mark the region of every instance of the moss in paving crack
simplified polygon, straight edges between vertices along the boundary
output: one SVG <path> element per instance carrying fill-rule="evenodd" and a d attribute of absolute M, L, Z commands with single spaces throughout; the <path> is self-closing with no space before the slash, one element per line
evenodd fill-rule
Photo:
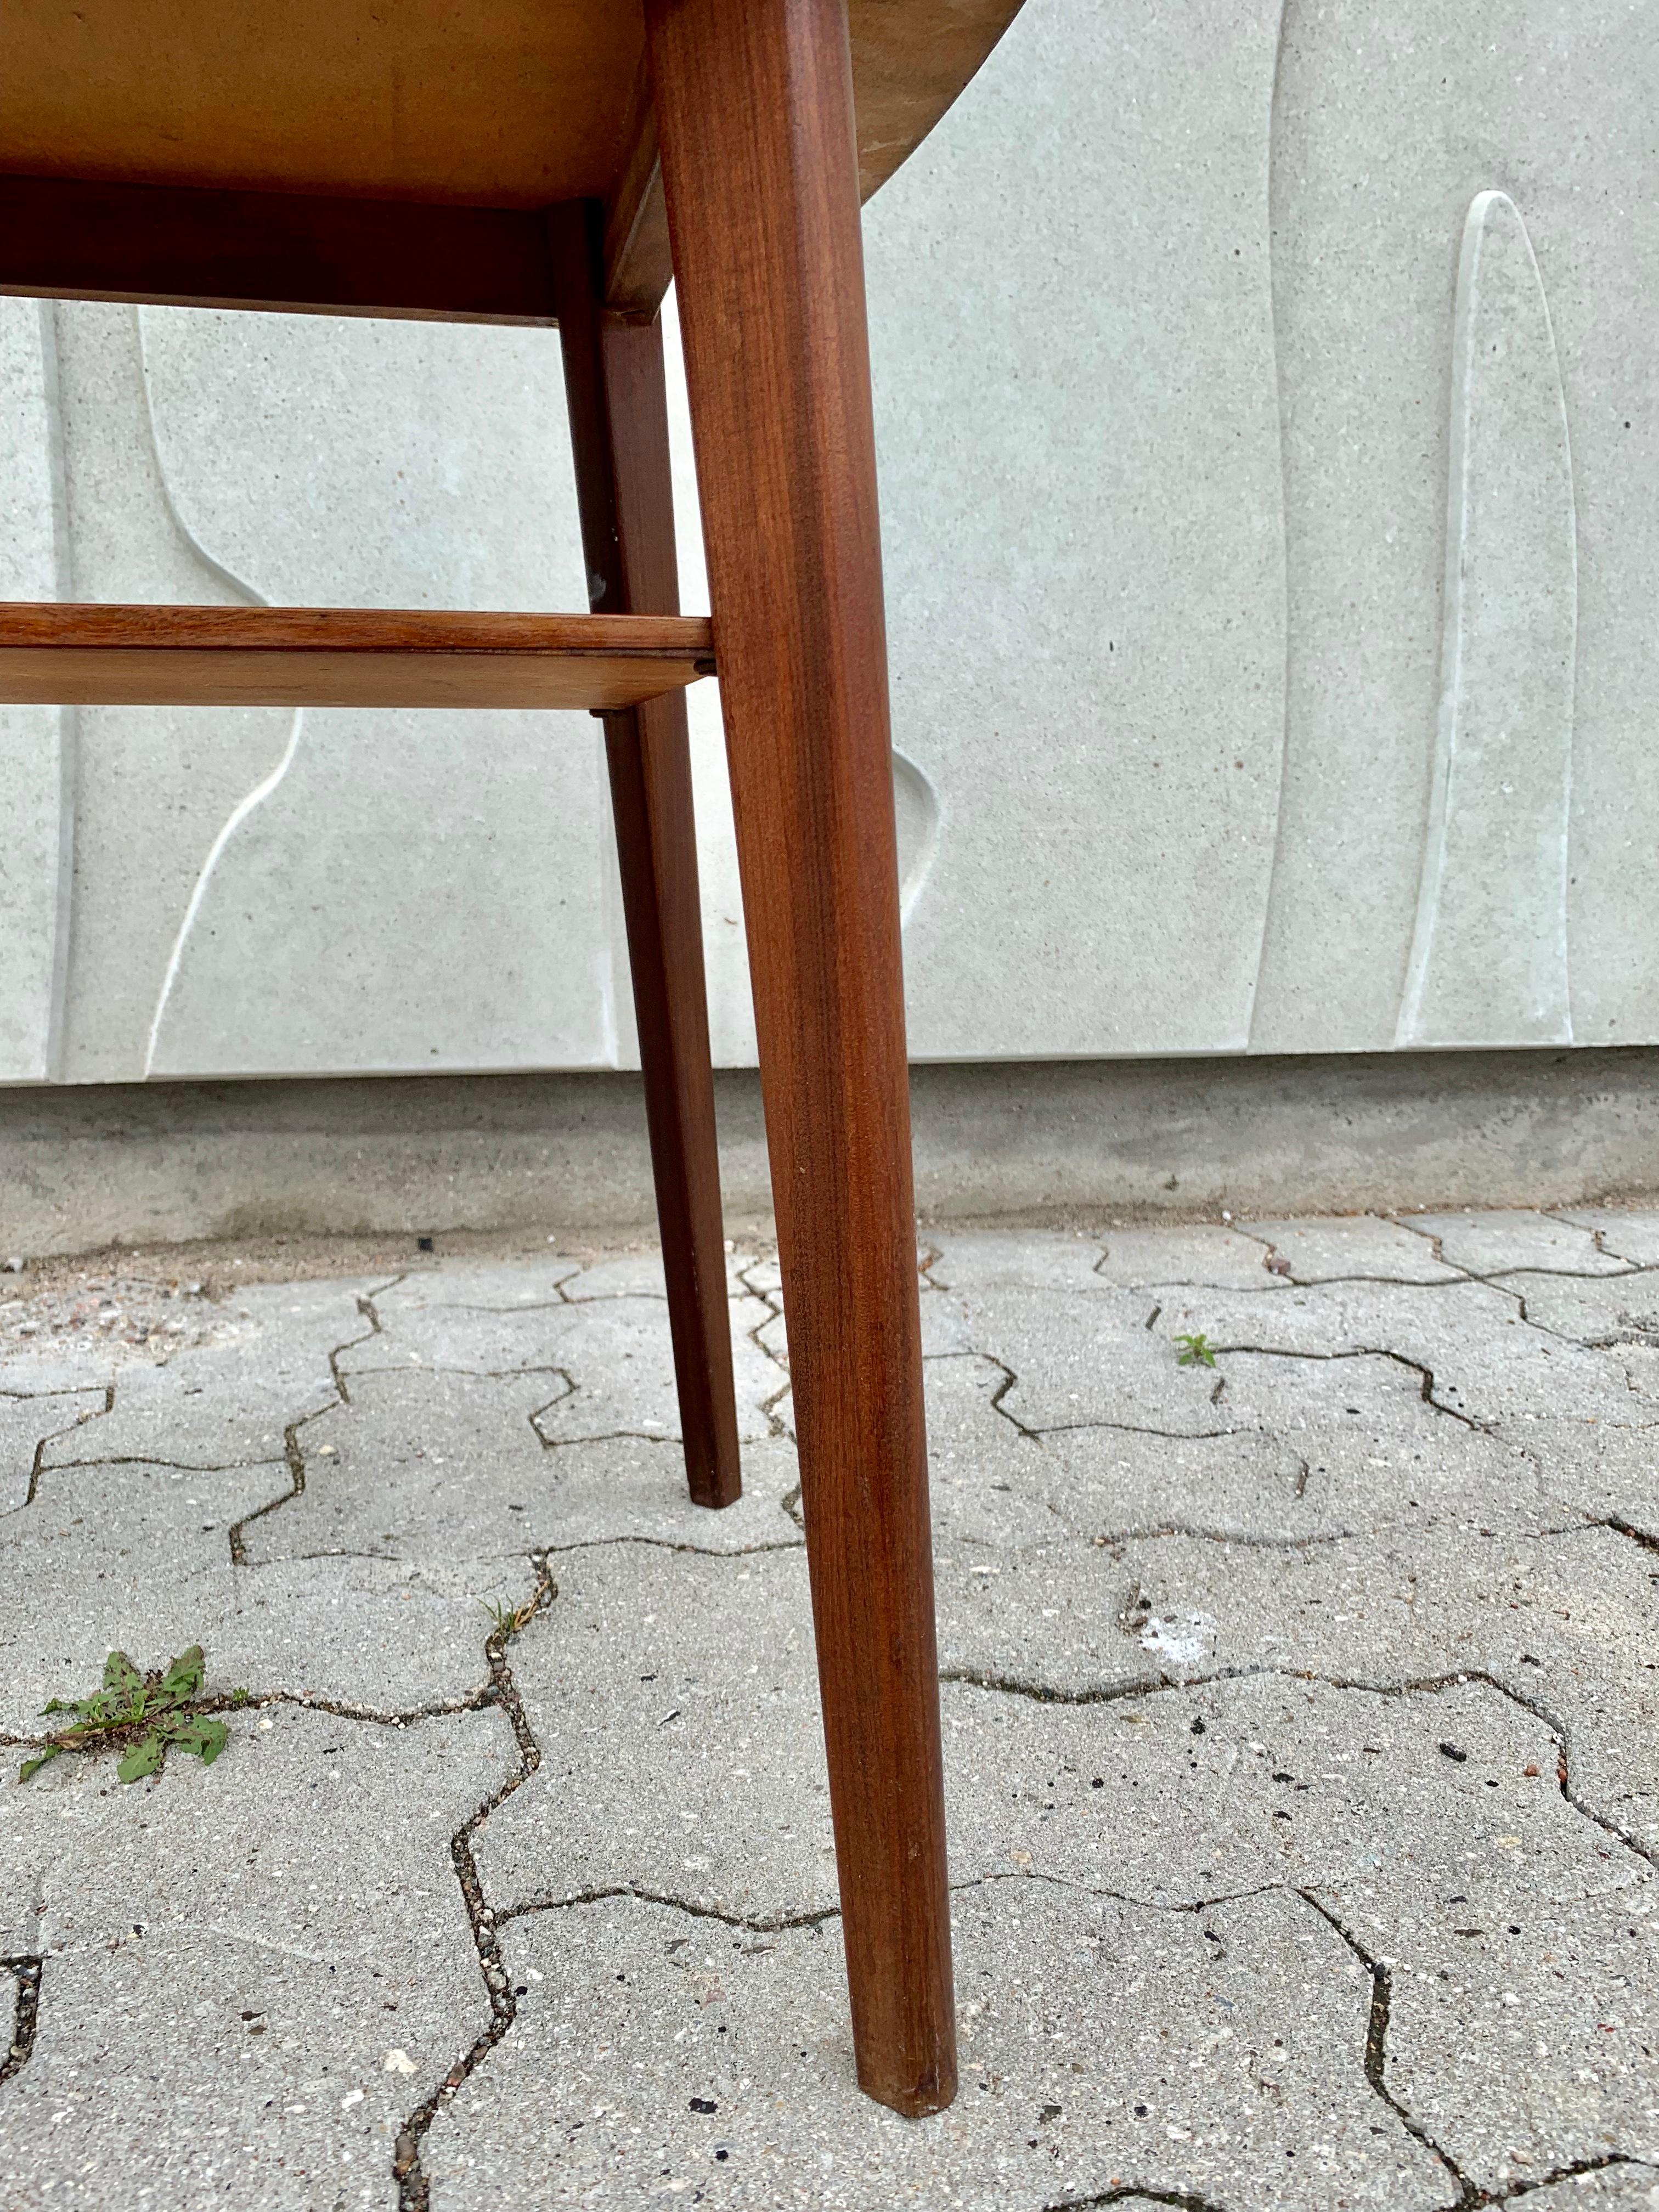
<path fill-rule="evenodd" d="M 42 1747 L 21 1764 L 17 1779 L 21 1784 L 60 1753 L 122 1747 L 116 1775 L 122 1783 L 132 1783 L 161 1771 L 168 1749 L 182 1749 L 210 1765 L 224 1747 L 228 1734 L 222 1722 L 194 1708 L 200 1696 L 206 1666 L 202 1647 L 193 1644 L 162 1668 L 146 1675 L 124 1651 L 111 1651 L 106 1659 L 100 1690 L 81 1700 L 51 1699 L 42 1714 L 73 1713 L 75 1722 L 46 1738 Z M 246 1692 L 231 1692 L 232 1704 L 246 1702 Z"/>

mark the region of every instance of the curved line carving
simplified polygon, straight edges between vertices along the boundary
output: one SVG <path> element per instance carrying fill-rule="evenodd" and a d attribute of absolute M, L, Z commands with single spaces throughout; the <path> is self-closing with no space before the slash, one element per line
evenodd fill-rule
<path fill-rule="evenodd" d="M 941 817 L 939 793 L 922 769 L 896 747 L 891 754 L 900 880 L 901 924 L 906 923 L 925 889 L 937 853 Z"/>
<path fill-rule="evenodd" d="M 1571 1042 L 1566 902 L 1577 599 L 1575 500 L 1563 387 L 1546 295 L 1524 222 L 1508 196 L 1489 190 L 1472 201 L 1462 233 L 1455 309 L 1444 605 L 1437 739 L 1414 933 L 1395 1036 L 1400 1047 Z"/>
<path fill-rule="evenodd" d="M 48 1081 L 62 1080 L 74 903 L 75 826 L 80 727 L 78 709 L 65 705 L 56 709 L 59 742 L 59 793 L 58 879 L 52 972 L 49 990 L 46 1073 Z M 73 559 L 70 530 L 64 420 L 58 374 L 57 303 L 44 298 L 38 302 L 40 338 L 52 491 L 54 589 L 59 600 L 74 599 Z"/>
<path fill-rule="evenodd" d="M 1245 1050 L 1255 1045 L 1259 998 L 1269 937 L 1277 907 L 1285 901 L 1285 784 L 1291 739 L 1291 626 L 1287 446 L 1288 437 L 1278 303 L 1274 296 L 1270 322 L 1274 416 L 1279 427 L 1280 552 L 1284 584 L 1280 716 L 1277 787 L 1274 802 L 1273 847 L 1261 904 L 1255 962 L 1250 978 L 1245 1029 Z M 1273 288 L 1273 256 L 1276 234 L 1273 200 L 1276 151 L 1279 139 L 1290 0 L 1280 0 L 1267 123 L 1267 194 L 1263 216 L 1268 241 L 1270 292 Z"/>
<path fill-rule="evenodd" d="M 303 726 L 303 708 L 295 709 L 286 745 L 275 768 L 238 803 L 220 829 L 194 884 L 163 976 L 148 1036 L 144 1072 L 147 1079 L 153 1072 L 161 1032 L 185 949 L 214 872 L 230 841 L 247 817 L 277 789 L 293 763 Z M 268 605 L 270 601 L 244 577 L 236 574 L 212 553 L 181 509 L 169 473 L 155 414 L 143 307 L 132 309 L 146 423 L 158 481 L 169 518 L 194 556 L 211 575 L 250 604 Z"/>

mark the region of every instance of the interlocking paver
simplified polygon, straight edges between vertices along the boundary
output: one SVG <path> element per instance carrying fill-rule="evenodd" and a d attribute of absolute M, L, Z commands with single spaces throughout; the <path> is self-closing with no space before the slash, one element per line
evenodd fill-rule
<path fill-rule="evenodd" d="M 1444 2173 L 1367 2086 L 1362 2063 L 1371 1980 L 1337 1936 L 1299 1900 L 1277 1896 L 1221 1906 L 1202 1916 L 1163 1914 L 1035 1882 L 1012 1881 L 958 1894 L 954 1911 L 963 2061 L 963 2091 L 948 2114 L 909 2125 L 855 2095 L 835 1924 L 760 1940 L 632 1899 L 536 1915 L 512 1927 L 507 1952 L 515 1975 L 533 1974 L 515 2034 L 433 2132 L 434 2197 L 465 2212 L 507 2203 L 636 2204 L 677 2183 L 706 2203 L 733 2207 L 1037 2206 L 1098 2202 L 1139 2184 L 1212 2203 L 1425 2208 L 1444 2202 Z"/>
<path fill-rule="evenodd" d="M 112 1644 L 152 1666 L 200 1640 L 213 1696 L 246 1687 L 222 1759 L 125 1789 L 108 1758 L 69 1754 L 6 1796 L 0 1860 L 2 1997 L 40 1992 L 0 2099 L 0 2199 L 20 2205 L 460 2208 L 524 2203 L 969 2206 L 1023 2212 L 1073 2202 L 1423 2209 L 1485 2199 L 1623 2212 L 1659 2188 L 1653 1930 L 1659 1923 L 1659 1311 L 1652 1217 L 1600 1211 L 927 1237 L 922 1291 L 964 2091 L 948 2115 L 908 2127 L 853 2087 L 783 1322 L 769 1255 L 729 1255 L 746 1490 L 720 1515 L 686 1498 L 660 1265 L 654 1255 L 415 1257 L 407 1275 L 290 1285 L 61 1286 L 0 1316 L 0 1599 L 8 1652 L 0 1715 L 18 1760 L 46 1697 L 86 1691 Z"/>
<path fill-rule="evenodd" d="M 1538 1468 L 1541 1491 L 1560 1510 L 1591 1519 L 1617 1519 L 1659 1541 L 1659 1422 L 1627 1425 L 1623 1407 L 1614 1403 L 1611 1417 L 1595 1420 L 1559 1421 L 1525 1418 L 1503 1425 L 1501 1432 L 1533 1457 Z"/>
<path fill-rule="evenodd" d="M 480 1873 L 491 1903 L 507 1910 L 621 1883 L 740 1917 L 775 1920 L 834 1905 L 835 1875 L 805 1559 L 797 1549 L 719 1559 L 625 1543 L 567 1554 L 557 1561 L 558 1599 L 514 1646 L 514 1674 L 543 1756 L 538 1770 L 489 1822 L 477 1843 Z"/>
<path fill-rule="evenodd" d="M 1629 1264 L 1648 1267 L 1659 1266 L 1659 1211 L 1630 1208 L 1565 1208 L 1555 1218 L 1584 1229 L 1604 1254 Z"/>
<path fill-rule="evenodd" d="M 678 1415 L 665 1300 L 638 1292 L 516 1303 L 503 1295 L 477 1303 L 458 1293 L 448 1274 L 429 1273 L 399 1285 L 398 1295 L 375 1301 L 380 1330 L 339 1358 L 344 1378 L 417 1369 L 482 1376 L 541 1375 L 548 1378 L 543 1427 L 549 1442 L 585 1439 L 624 1432 L 677 1437 Z M 763 1408 L 786 1378 L 749 1336 L 770 1310 L 758 1297 L 741 1297 L 732 1300 L 732 1340 L 740 1436 L 759 1439 L 771 1432 Z M 580 1277 L 568 1286 L 580 1292 Z"/>
<path fill-rule="evenodd" d="M 58 1437 L 42 1455 L 48 1467 L 87 1460 L 152 1459 L 174 1465 L 222 1468 L 283 1456 L 287 1428 L 335 1402 L 337 1391 L 331 1359 L 338 1349 L 371 1331 L 362 1305 L 377 1286 L 368 1281 L 251 1285 L 233 1294 L 220 1310 L 216 1333 L 209 1342 L 154 1358 L 130 1356 L 110 1371 L 115 1403 L 95 1424 Z"/>
<path fill-rule="evenodd" d="M 1630 1395 L 1625 1363 L 1527 1325 L 1517 1294 L 1503 1285 L 1470 1280 L 1419 1289 L 1407 1285 L 1340 1281 L 1287 1288 L 1273 1297 L 1182 1289 L 1166 1293 L 1158 1325 L 1169 1332 L 1204 1333 L 1223 1360 L 1231 1349 L 1327 1359 L 1381 1352 L 1407 1361 L 1431 1379 L 1435 1402 L 1468 1419 L 1486 1423 L 1525 1412 L 1578 1418 L 1604 1411 L 1611 1398 Z"/>
<path fill-rule="evenodd" d="M 1413 1214 L 1407 1218 L 1413 1230 L 1437 1241 L 1444 1260 L 1476 1275 L 1516 1269 L 1559 1269 L 1593 1275 L 1619 1273 L 1628 1262 L 1599 1247 L 1592 1227 L 1581 1226 L 1577 1218 L 1519 1208 L 1481 1212 Z"/>
<path fill-rule="evenodd" d="M 489 2015 L 468 1919 L 450 1864 L 449 1835 L 513 1769 L 514 1742 L 501 1714 L 488 1711 L 393 1730 L 280 1706 L 233 1718 L 234 1741 L 212 1770 L 181 1761 L 156 1783 L 119 1789 L 107 1765 L 65 1758 L 7 1799 L 0 1835 L 7 1893 L 28 1898 L 42 1968 L 33 2051 L 0 2097 L 0 2200 L 10 2206 L 386 2206 L 394 2136 L 416 2094 L 436 2083 Z"/>
<path fill-rule="evenodd" d="M 0 1516 L 24 1504 L 35 1484 L 39 1461 L 45 1456 L 46 1448 L 75 1436 L 84 1449 L 88 1440 L 77 1433 L 107 1413 L 110 1394 L 105 1386 L 94 1386 L 78 1389 L 34 1391 L 25 1389 L 0 1390 Z"/>
<path fill-rule="evenodd" d="M 1270 1243 L 1274 1256 L 1284 1262 L 1289 1279 L 1299 1282 L 1361 1278 L 1425 1284 L 1457 1279 L 1460 1269 L 1435 1256 L 1432 1240 L 1400 1223 L 1376 1216 L 1365 1215 L 1322 1220 L 1253 1219 L 1247 1224 L 1250 1234 Z"/>

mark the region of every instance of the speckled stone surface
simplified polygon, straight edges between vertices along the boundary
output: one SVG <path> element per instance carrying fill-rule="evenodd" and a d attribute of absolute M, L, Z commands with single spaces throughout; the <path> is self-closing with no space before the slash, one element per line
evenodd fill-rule
<path fill-rule="evenodd" d="M 67 1753 L 4 1796 L 0 1826 L 0 2002 L 13 2022 L 0 2093 L 0 2203 L 51 2207 L 465 2212 L 520 2203 L 974 2209 L 1172 2203 L 1217 2212 L 1499 2204 L 1624 2212 L 1659 2201 L 1659 1369 L 1650 1217 L 1592 1214 L 1234 1222 L 1081 1236 L 1016 1231 L 929 1238 L 921 1254 L 963 2085 L 948 2113 L 911 2125 L 863 2100 L 853 2077 L 781 1294 L 769 1254 L 732 1255 L 745 1495 L 719 1516 L 685 1499 L 660 1270 L 653 1255 L 433 1261 L 373 1280 L 38 1294 L 21 1279 L 0 1333 L 0 1730 L 21 1762 L 47 1697 L 86 1694 L 112 1646 L 151 1669 L 198 1641 L 227 1749 L 124 1787 L 109 1756 Z"/>

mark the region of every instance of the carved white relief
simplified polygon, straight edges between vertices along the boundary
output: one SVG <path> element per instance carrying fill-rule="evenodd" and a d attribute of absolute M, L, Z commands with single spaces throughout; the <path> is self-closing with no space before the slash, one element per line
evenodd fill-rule
<path fill-rule="evenodd" d="M 1401 1046 L 1571 1042 L 1566 903 L 1577 617 L 1576 517 L 1564 399 L 1547 303 L 1523 220 L 1508 197 L 1490 190 L 1474 198 L 1464 228 L 1458 273 L 1451 393 L 1444 618 L 1437 739 L 1417 921 L 1397 1036 Z"/>
<path fill-rule="evenodd" d="M 69 933 L 76 717 L 69 708 L 0 705 L 0 1080 L 39 1080 L 58 1074 L 61 1052 L 62 1001 Z M 33 301 L 0 299 L 0 598 L 45 601 L 65 594 L 69 550 L 58 433 L 54 336 L 51 307 Z"/>
<path fill-rule="evenodd" d="M 904 930 L 910 1047 L 922 1059 L 1242 1050 L 1247 1042 L 1277 812 L 1284 717 L 1284 557 L 1267 218 L 1270 118 L 1279 0 L 1111 7 L 1030 0 L 945 122 L 865 211 L 895 742 L 935 787 L 944 811 L 926 888 Z"/>
<path fill-rule="evenodd" d="M 1659 288 L 1659 202 L 1650 173 L 1659 0 L 1559 0 L 1502 17 L 1432 0 L 1142 0 L 1131 10 L 1030 0 L 983 74 L 865 217 L 894 699 L 895 788 L 912 1048 L 921 1059 L 1320 1050 L 1659 1039 L 1659 362 L 1646 325 Z M 601 748 L 586 718 L 26 709 L 0 714 L 0 1079 L 627 1064 L 636 1055 Z M 584 596 L 555 337 L 547 333 L 145 311 L 115 307 L 0 305 L 4 589 L 99 599 L 574 607 Z M 754 1027 L 716 688 L 690 697 L 714 1053 L 722 1064 L 753 1062 Z M 705 609 L 690 446 L 668 325 L 684 605 Z"/>

